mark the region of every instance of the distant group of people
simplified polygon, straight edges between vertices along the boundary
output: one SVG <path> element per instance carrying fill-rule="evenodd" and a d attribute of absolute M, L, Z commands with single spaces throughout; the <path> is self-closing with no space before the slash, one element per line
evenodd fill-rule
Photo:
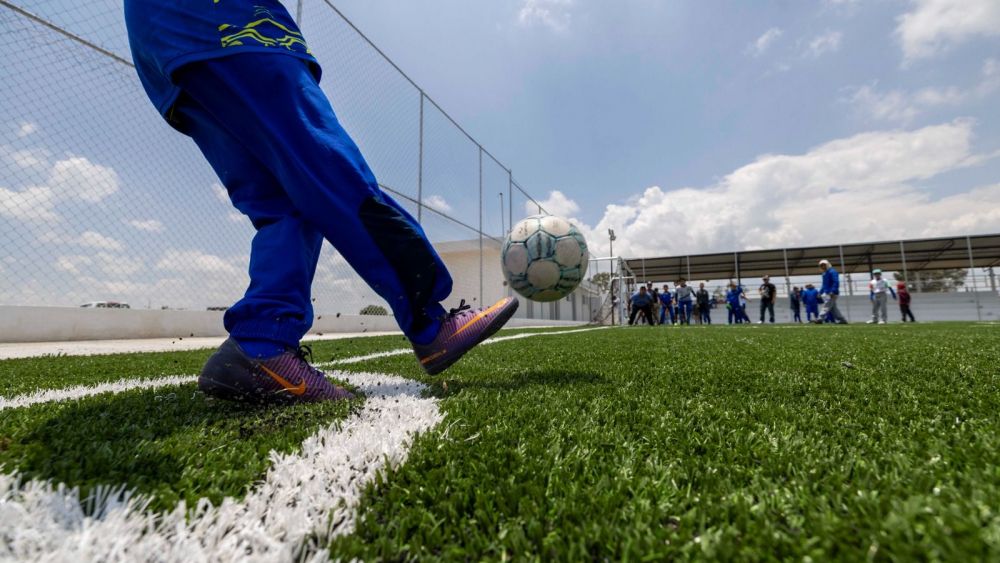
<path fill-rule="evenodd" d="M 664 285 L 661 292 L 650 282 L 640 288 L 629 300 L 629 325 L 644 321 L 651 325 L 666 324 L 669 315 L 669 325 L 690 324 L 693 312 L 699 323 L 711 324 L 710 313 L 716 302 L 702 282 L 697 291 L 688 286 L 685 279 L 681 278 L 671 293 L 669 285 Z M 793 287 L 789 295 L 789 303 L 794 322 L 802 323 L 801 309 L 805 308 L 807 322 L 819 324 L 825 323 L 848 324 L 838 306 L 840 289 L 839 274 L 829 261 L 824 259 L 818 263 L 823 276 L 820 290 L 810 283 L 802 287 Z M 869 284 L 869 295 L 872 305 L 872 315 L 869 324 L 884 324 L 888 322 L 888 300 L 890 296 L 898 301 L 903 321 L 917 322 L 910 308 L 911 298 L 904 281 L 899 281 L 894 290 L 890 281 L 884 278 L 881 269 L 874 269 Z M 747 311 L 748 300 L 744 288 L 734 281 L 730 281 L 724 298 L 728 314 L 728 324 L 752 323 Z M 758 324 L 775 322 L 775 304 L 777 300 L 777 288 L 765 274 L 758 291 L 760 303 Z"/>
<path fill-rule="evenodd" d="M 682 278 L 676 282 L 672 292 L 669 284 L 662 285 L 662 290 L 655 288 L 651 281 L 641 287 L 629 300 L 629 325 L 645 322 L 650 325 L 666 324 L 675 325 L 684 324 L 691 325 L 692 316 L 697 323 L 711 324 L 711 309 L 714 305 L 714 301 L 702 282 L 697 290 L 687 285 L 686 279 Z"/>

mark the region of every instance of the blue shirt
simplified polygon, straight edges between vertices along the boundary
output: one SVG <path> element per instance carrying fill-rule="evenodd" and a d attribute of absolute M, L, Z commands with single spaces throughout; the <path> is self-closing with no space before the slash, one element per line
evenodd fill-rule
<path fill-rule="evenodd" d="M 672 303 L 672 294 L 668 291 L 664 291 L 659 294 L 659 299 L 662 304 L 668 306 Z"/>
<path fill-rule="evenodd" d="M 818 306 L 819 302 L 819 291 L 814 288 L 807 288 L 802 291 L 802 300 L 805 305 L 810 307 L 814 306 Z"/>
<path fill-rule="evenodd" d="M 125 0 L 124 9 L 130 47 L 138 75 L 147 94 L 159 112 L 170 121 L 170 111 L 180 92 L 172 79 L 174 72 L 188 63 L 247 52 L 280 53 L 300 58 L 308 62 L 314 75 L 319 79 L 320 69 L 292 18 L 279 0 Z"/>
<path fill-rule="evenodd" d="M 726 299 L 728 304 L 735 306 L 740 306 L 740 297 L 741 293 L 742 293 L 740 289 L 731 289 L 726 291 Z"/>
<path fill-rule="evenodd" d="M 636 307 L 644 307 L 652 304 L 652 298 L 647 292 L 646 294 L 640 293 L 635 293 L 631 298 L 632 305 Z"/>
<path fill-rule="evenodd" d="M 822 274 L 822 288 L 819 293 L 830 295 L 839 295 L 839 273 L 831 266 Z"/>

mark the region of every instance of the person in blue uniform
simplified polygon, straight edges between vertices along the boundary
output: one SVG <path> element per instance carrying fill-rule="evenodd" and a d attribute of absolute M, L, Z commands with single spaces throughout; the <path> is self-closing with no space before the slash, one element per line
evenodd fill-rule
<path fill-rule="evenodd" d="M 264 401 L 277 397 L 291 402 L 332 398 L 299 351 L 299 341 L 312 325 L 311 286 L 324 238 L 331 243 L 364 280 L 388 303 L 402 331 L 408 337 L 422 366 L 430 373 L 439 373 L 505 323 L 518 307 L 511 297 L 477 312 L 464 305 L 449 312 L 440 304 L 452 291 L 452 278 L 415 219 L 381 189 L 359 149 L 341 125 L 320 86 L 321 68 L 289 13 L 278 0 L 125 0 L 124 9 L 130 46 L 139 79 L 153 104 L 169 125 L 193 139 L 226 188 L 233 205 L 247 217 L 257 231 L 250 245 L 250 284 L 243 298 L 225 312 L 224 324 L 231 338 L 206 365 L 200 381 L 205 391 L 225 398 Z M 311 380 L 318 394 L 298 393 L 299 380 Z M 269 390 L 273 382 L 292 394 Z"/>
<path fill-rule="evenodd" d="M 807 316 L 806 321 L 808 322 L 812 322 L 814 318 L 819 318 L 819 311 L 820 299 L 819 292 L 813 284 L 807 284 L 802 292 L 802 302 L 805 307 Z"/>
<path fill-rule="evenodd" d="M 837 303 L 839 296 L 839 274 L 829 261 L 824 259 L 819 261 L 819 267 L 823 273 L 822 278 L 822 286 L 820 292 L 821 296 L 825 296 L 821 316 L 825 318 L 829 315 L 836 324 L 847 324 L 848 322 L 844 317 L 840 311 Z M 821 323 L 824 321 L 816 320 L 815 323 Z"/>

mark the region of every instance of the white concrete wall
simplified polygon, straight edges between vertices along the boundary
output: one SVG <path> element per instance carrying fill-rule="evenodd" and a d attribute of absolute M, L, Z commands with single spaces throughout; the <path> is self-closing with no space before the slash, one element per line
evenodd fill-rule
<path fill-rule="evenodd" d="M 218 311 L 199 311 L 38 307 L 17 307 L 1 306 L 0 311 L 0 342 L 31 342 L 155 338 L 222 336 L 226 334 L 222 321 L 223 313 Z M 392 316 L 322 315 L 316 318 L 309 334 L 341 332 L 366 332 L 397 331 L 398 327 Z M 583 323 L 567 321 L 560 322 L 524 319 L 514 319 L 507 325 L 511 327 L 577 325 Z"/>

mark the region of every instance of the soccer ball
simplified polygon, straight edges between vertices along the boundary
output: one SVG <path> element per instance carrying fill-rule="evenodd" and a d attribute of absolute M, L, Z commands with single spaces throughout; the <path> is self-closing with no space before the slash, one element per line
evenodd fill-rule
<path fill-rule="evenodd" d="M 506 239 L 502 249 L 501 266 L 507 281 L 516 292 L 529 299 L 542 302 L 554 301 L 566 296 L 576 288 L 587 271 L 588 251 L 585 239 L 572 224 L 561 218 L 548 215 L 536 215 L 525 218 L 515 225 Z"/>

